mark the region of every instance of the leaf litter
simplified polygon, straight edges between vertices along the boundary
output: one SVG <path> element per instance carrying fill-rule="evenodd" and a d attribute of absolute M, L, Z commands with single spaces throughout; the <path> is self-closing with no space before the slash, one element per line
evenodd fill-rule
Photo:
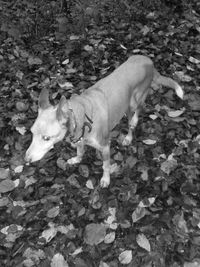
<path fill-rule="evenodd" d="M 87 37 L 83 42 L 80 34 L 70 34 L 67 42 L 56 41 L 51 37 L 41 40 L 39 49 L 35 50 L 35 46 L 26 47 L 23 43 L 19 44 L 10 37 L 4 40 L 0 48 L 1 97 L 0 142 L 0 231 L 1 237 L 0 266 L 47 266 L 72 267 L 89 266 L 110 267 L 124 265 L 138 267 L 156 266 L 177 267 L 199 266 L 199 237 L 200 221 L 199 208 L 200 204 L 199 197 L 200 190 L 199 175 L 200 152 L 199 131 L 200 120 L 199 113 L 200 107 L 199 84 L 199 39 L 195 35 L 199 30 L 197 25 L 198 17 L 196 12 L 190 13 L 186 2 L 184 8 L 184 20 L 172 1 L 165 2 L 172 6 L 165 9 L 151 11 L 131 6 L 131 13 L 138 12 L 138 18 L 145 17 L 143 22 L 134 17 L 134 28 L 127 15 L 125 22 L 113 13 L 109 13 L 110 23 L 104 23 L 97 29 L 88 28 Z M 132 53 L 148 54 L 153 60 L 157 69 L 163 74 L 172 77 L 173 72 L 179 83 L 184 87 L 185 95 L 184 101 L 179 101 L 172 90 L 163 88 L 149 94 L 134 133 L 134 139 L 130 147 L 124 148 L 119 141 L 120 130 L 126 128 L 126 118 L 116 127 L 111 144 L 111 161 L 112 167 L 111 184 L 108 189 L 100 189 L 98 185 L 102 170 L 100 161 L 92 150 L 88 149 L 82 163 L 69 169 L 67 162 L 74 152 L 64 141 L 59 145 L 40 162 L 31 166 L 25 166 L 23 160 L 24 153 L 31 140 L 29 130 L 37 114 L 37 100 L 40 89 L 46 85 L 50 90 L 55 104 L 63 93 L 68 97 L 81 92 L 109 73 Z M 173 12 L 167 12 L 171 7 L 179 19 L 175 19 Z"/>

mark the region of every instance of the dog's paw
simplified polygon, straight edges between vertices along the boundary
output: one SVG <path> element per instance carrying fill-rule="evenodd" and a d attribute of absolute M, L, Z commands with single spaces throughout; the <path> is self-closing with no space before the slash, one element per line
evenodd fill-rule
<path fill-rule="evenodd" d="M 100 181 L 100 186 L 103 188 L 107 188 L 109 186 L 110 182 L 110 177 L 108 176 L 103 176 Z"/>
<path fill-rule="evenodd" d="M 131 144 L 132 140 L 132 136 L 127 135 L 124 139 L 122 143 L 123 146 L 127 146 Z"/>
<path fill-rule="evenodd" d="M 76 164 L 81 162 L 81 158 L 76 156 L 77 157 L 73 157 L 67 160 L 67 163 L 71 165 Z"/>

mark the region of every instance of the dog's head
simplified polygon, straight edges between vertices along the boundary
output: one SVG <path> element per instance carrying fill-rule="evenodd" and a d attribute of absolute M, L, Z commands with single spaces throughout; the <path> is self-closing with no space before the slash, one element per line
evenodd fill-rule
<path fill-rule="evenodd" d="M 67 133 L 71 134 L 75 128 L 75 119 L 73 116 L 73 112 L 70 111 L 69 107 L 68 102 L 64 96 L 60 100 L 59 104 L 55 106 L 51 105 L 49 101 L 49 95 L 48 90 L 44 89 L 40 93 L 38 105 L 39 105 L 38 112 L 38 116 L 35 121 L 31 128 L 32 136 L 32 142 L 27 151 L 26 150 L 25 160 L 28 162 L 34 162 L 40 160 L 49 150 L 53 148 L 55 144 L 63 139 Z"/>

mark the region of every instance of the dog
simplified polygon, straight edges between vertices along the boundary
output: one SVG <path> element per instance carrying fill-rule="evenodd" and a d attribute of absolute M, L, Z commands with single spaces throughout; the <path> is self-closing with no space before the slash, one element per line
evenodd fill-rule
<path fill-rule="evenodd" d="M 172 79 L 159 74 L 155 68 L 151 59 L 145 56 L 139 55 L 132 56 L 109 75 L 102 79 L 79 95 L 72 96 L 68 101 L 63 95 L 58 104 L 54 106 L 49 103 L 49 94 L 47 89 L 43 89 L 40 94 L 38 103 L 39 107 L 38 112 L 38 116 L 31 129 L 32 135 L 32 142 L 26 153 L 25 158 L 26 162 L 34 162 L 40 160 L 49 150 L 53 148 L 55 143 L 61 141 L 64 137 L 68 137 L 77 149 L 77 155 L 68 160 L 68 164 L 76 164 L 81 162 L 84 152 L 84 146 L 88 145 L 93 147 L 102 153 L 103 165 L 103 175 L 100 181 L 101 187 L 108 187 L 110 183 L 110 133 L 127 112 L 129 126 L 128 132 L 123 141 L 123 145 L 127 146 L 131 144 L 133 136 L 133 131 L 138 122 L 139 111 L 145 100 L 152 84 L 161 85 L 168 87 L 173 88 L 178 97 L 183 99 L 184 93 L 180 85 Z"/>

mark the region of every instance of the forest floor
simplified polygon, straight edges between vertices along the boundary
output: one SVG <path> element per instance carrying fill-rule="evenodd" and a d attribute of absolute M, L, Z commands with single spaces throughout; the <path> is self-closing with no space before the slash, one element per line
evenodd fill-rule
<path fill-rule="evenodd" d="M 29 45 L 15 41 L 10 37 L 6 38 L 0 46 L 0 167 L 0 266 L 13 267 L 27 266 L 56 267 L 118 267 L 122 266 L 135 267 L 200 267 L 200 92 L 200 13 L 192 9 L 179 11 L 167 9 L 160 11 L 145 12 L 141 21 L 128 21 L 112 17 L 110 22 L 88 29 L 87 36 L 84 40 L 79 35 L 70 35 L 67 42 L 59 41 L 53 36 L 48 36 Z M 185 91 L 184 101 L 177 98 L 173 90 L 165 88 L 150 92 L 140 116 L 132 144 L 128 147 L 122 147 L 121 141 L 127 128 L 127 119 L 123 118 L 119 125 L 112 131 L 111 152 L 112 173 L 110 186 L 106 189 L 99 188 L 99 180 L 102 174 L 102 161 L 92 148 L 88 148 L 81 163 L 70 167 L 66 161 L 76 152 L 66 141 L 61 142 L 40 161 L 28 166 L 24 162 L 24 154 L 31 141 L 30 128 L 36 118 L 38 96 L 42 88 L 49 87 L 52 103 L 57 103 L 62 95 L 69 97 L 75 93 L 80 93 L 101 78 L 107 75 L 133 54 L 148 55 L 153 60 L 158 71 L 164 75 L 171 77 L 178 81 Z"/>

